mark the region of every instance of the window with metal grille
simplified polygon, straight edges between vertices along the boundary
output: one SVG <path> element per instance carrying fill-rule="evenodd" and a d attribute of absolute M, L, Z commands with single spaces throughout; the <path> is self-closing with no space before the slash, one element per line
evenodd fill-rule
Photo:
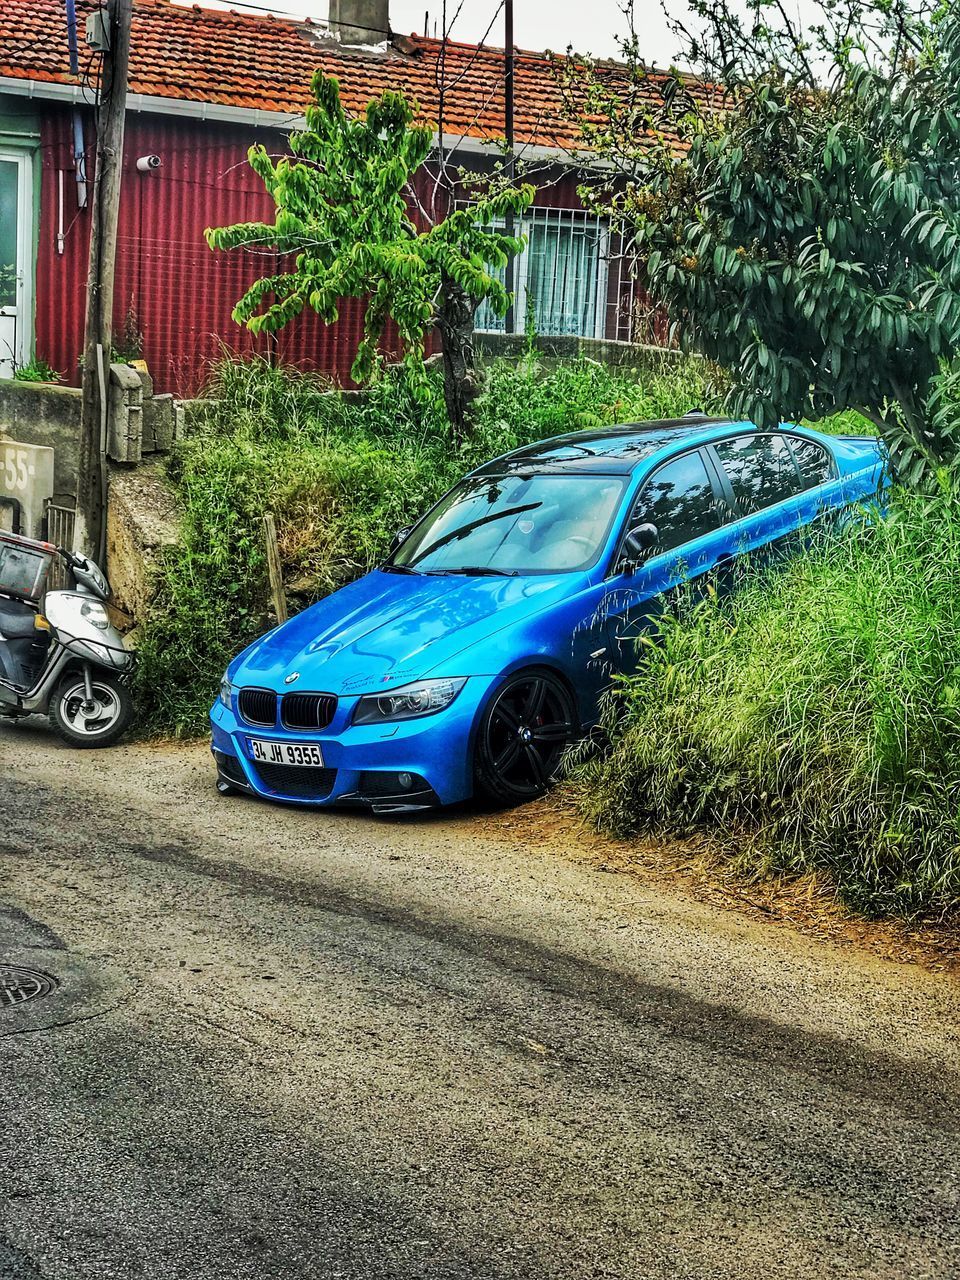
<path fill-rule="evenodd" d="M 586 211 L 533 208 L 517 223 L 517 233 L 525 235 L 527 244 L 515 260 L 515 330 L 522 334 L 529 325 L 542 337 L 569 336 L 600 338 L 605 337 L 608 283 L 608 233 L 605 221 Z M 475 327 L 480 331 L 505 332 L 505 317 L 497 316 L 487 301 L 478 308 Z M 505 269 L 495 273 L 505 281 Z"/>

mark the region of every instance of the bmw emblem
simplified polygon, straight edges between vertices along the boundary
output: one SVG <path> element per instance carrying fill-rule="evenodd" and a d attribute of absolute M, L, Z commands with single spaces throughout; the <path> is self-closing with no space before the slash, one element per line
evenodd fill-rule
<path fill-rule="evenodd" d="M 298 680 L 300 676 L 300 672 L 293 672 L 285 678 L 285 684 L 289 685 L 293 683 Z"/>

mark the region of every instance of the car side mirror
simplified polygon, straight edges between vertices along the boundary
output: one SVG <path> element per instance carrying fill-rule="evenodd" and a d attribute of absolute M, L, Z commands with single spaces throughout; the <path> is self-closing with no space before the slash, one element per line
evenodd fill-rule
<path fill-rule="evenodd" d="M 653 523 L 643 523 L 629 530 L 625 537 L 623 545 L 623 557 L 629 562 L 637 564 L 646 558 L 659 542 L 659 531 Z"/>
<path fill-rule="evenodd" d="M 400 529 L 394 536 L 389 547 L 388 555 L 392 556 L 395 552 L 405 540 L 412 530 L 410 526 Z"/>

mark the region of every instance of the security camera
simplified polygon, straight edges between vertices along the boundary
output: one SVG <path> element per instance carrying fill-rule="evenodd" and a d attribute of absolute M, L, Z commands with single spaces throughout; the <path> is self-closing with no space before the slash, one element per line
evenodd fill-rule
<path fill-rule="evenodd" d="M 142 156 L 136 160 L 136 167 L 139 172 L 148 172 L 160 168 L 162 164 L 161 156 L 154 154 Z"/>

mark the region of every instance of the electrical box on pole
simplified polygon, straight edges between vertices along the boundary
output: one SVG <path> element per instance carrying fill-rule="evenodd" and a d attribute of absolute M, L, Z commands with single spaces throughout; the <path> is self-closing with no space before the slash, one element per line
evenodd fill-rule
<path fill-rule="evenodd" d="M 85 42 L 89 49 L 96 52 L 107 53 L 110 49 L 110 26 L 108 9 L 100 8 L 94 10 L 87 15 L 85 22 Z"/>

